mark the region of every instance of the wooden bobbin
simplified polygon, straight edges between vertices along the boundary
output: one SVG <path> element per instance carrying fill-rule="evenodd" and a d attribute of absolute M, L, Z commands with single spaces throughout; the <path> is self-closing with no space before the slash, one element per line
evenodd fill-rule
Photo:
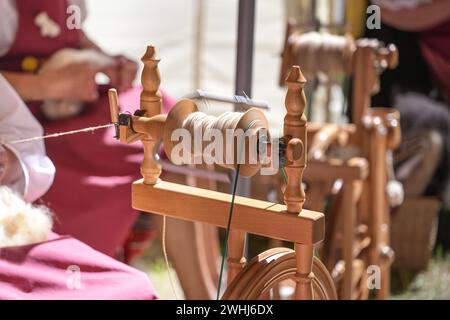
<path fill-rule="evenodd" d="M 392 44 L 385 46 L 378 40 L 366 38 L 355 40 L 351 34 L 347 33 L 342 36 L 333 36 L 336 37 L 341 37 L 346 39 L 346 45 L 342 47 L 342 51 L 341 55 L 342 59 L 343 71 L 349 75 L 358 73 L 360 68 L 366 68 L 363 72 L 371 72 L 367 78 L 372 78 L 372 71 L 367 69 L 373 66 L 376 77 L 380 70 L 388 68 L 393 69 L 398 65 L 398 52 L 396 47 Z M 290 20 L 287 24 L 284 40 L 284 45 L 281 57 L 281 66 L 279 82 L 281 87 L 285 84 L 284 80 L 292 65 L 298 65 L 302 67 L 304 73 L 308 75 L 309 70 L 306 70 L 300 57 L 295 54 L 296 48 L 301 41 L 301 37 L 306 34 L 301 34 L 296 25 L 295 21 Z M 317 51 L 314 56 L 305 57 L 305 59 L 311 59 L 328 62 L 334 53 L 328 49 L 326 41 L 318 39 L 319 43 L 315 43 Z M 374 83 L 366 93 L 372 95 L 375 88 Z M 365 56 L 360 63 L 357 54 L 358 55 Z M 318 65 L 320 70 L 320 62 Z"/>
<path fill-rule="evenodd" d="M 345 73 L 353 76 L 352 115 L 352 122 L 356 125 L 358 130 L 362 130 L 362 119 L 367 114 L 370 107 L 371 98 L 379 89 L 379 74 L 385 69 L 394 69 L 398 64 L 398 51 L 395 45 L 391 44 L 384 46 L 379 40 L 363 38 L 355 41 L 350 34 L 345 35 L 347 45 L 342 48 L 342 56 Z M 282 62 L 280 76 L 280 85 L 284 85 L 283 80 L 292 65 L 298 65 L 302 66 L 302 61 L 299 61 L 299 57 L 294 53 L 296 44 L 300 41 L 301 34 L 295 29 L 295 24 L 291 20 L 287 25 L 282 58 Z M 326 61 L 330 59 L 331 52 L 324 50 L 325 42 L 317 46 L 318 50 L 317 54 L 309 59 L 316 59 Z M 355 143 L 362 145 L 361 136 L 357 135 Z"/>
<path fill-rule="evenodd" d="M 164 143 L 164 147 L 166 154 L 173 163 L 182 163 L 182 155 L 172 151 L 179 142 L 178 140 L 173 141 L 172 136 L 174 131 L 183 127 L 183 123 L 192 113 L 199 112 L 197 105 L 194 101 L 187 99 L 182 99 L 172 108 L 167 117 L 163 138 Z M 261 166 L 261 162 L 251 163 L 249 156 L 250 149 L 252 146 L 248 137 L 246 136 L 244 141 L 245 145 L 244 148 L 240 148 L 236 140 L 232 141 L 233 145 L 233 153 L 234 159 L 233 164 L 227 165 L 220 163 L 216 164 L 220 166 L 236 169 L 239 155 L 241 150 L 245 150 L 240 169 L 240 176 L 252 176 L 260 170 Z M 252 134 L 258 135 L 258 130 L 265 129 L 267 132 L 268 122 L 263 112 L 256 108 L 252 108 L 241 115 L 235 126 L 228 128 L 236 131 L 241 129 L 243 133 L 251 126 Z M 191 148 L 195 143 L 195 137 L 191 137 Z M 231 142 L 226 140 L 223 136 L 224 146 Z M 226 149 L 223 154 L 225 155 Z"/>

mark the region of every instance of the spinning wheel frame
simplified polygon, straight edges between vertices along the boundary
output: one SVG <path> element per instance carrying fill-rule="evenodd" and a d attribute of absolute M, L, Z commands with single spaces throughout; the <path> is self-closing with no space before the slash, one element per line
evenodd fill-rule
<path fill-rule="evenodd" d="M 378 298 L 386 298 L 389 294 L 389 266 L 393 258 L 393 253 L 389 246 L 389 217 L 386 196 L 384 192 L 387 178 L 386 157 L 386 151 L 396 149 L 400 140 L 400 132 L 398 112 L 389 108 L 380 108 L 370 109 L 370 100 L 372 95 L 378 91 L 378 76 L 383 69 L 396 67 L 398 63 L 398 53 L 395 45 L 382 46 L 380 42 L 367 39 L 355 40 L 347 38 L 349 42 L 353 42 L 353 51 L 341 54 L 348 61 L 343 61 L 343 65 L 348 66 L 345 73 L 353 76 L 354 85 L 352 98 L 353 112 L 353 124 L 345 126 L 354 126 L 343 145 L 353 145 L 359 147 L 364 158 L 368 160 L 368 175 L 365 179 L 361 201 L 358 206 L 359 212 L 363 213 L 359 219 L 368 226 L 367 233 L 371 241 L 366 255 L 365 263 L 379 265 L 382 270 L 382 289 L 377 292 Z M 324 166 L 330 165 L 330 171 L 333 166 L 325 156 L 328 147 L 333 143 L 342 144 L 338 139 L 344 128 L 340 129 L 327 125 L 317 128 L 312 132 L 311 140 L 315 139 L 314 135 L 325 133 L 329 135 L 313 146 L 313 159 L 316 154 L 321 163 L 310 161 L 309 169 L 304 177 L 306 181 L 325 175 L 320 173 L 325 171 Z M 280 76 L 282 78 L 290 64 L 298 64 L 302 61 L 295 61 L 292 43 L 298 35 L 293 23 L 288 23 L 286 31 Z M 348 176 L 349 172 L 345 170 L 345 162 L 342 163 L 343 176 Z M 347 290 L 344 297 L 349 298 L 354 295 Z M 347 277 L 348 285 L 352 277 Z M 318 207 L 312 207 L 316 210 L 323 210 Z M 367 246 L 367 240 L 362 242 Z M 338 167 L 338 162 L 333 165 Z M 317 199 L 316 204 L 321 203 Z"/>
<path fill-rule="evenodd" d="M 180 101 L 167 116 L 154 113 L 160 108 L 161 99 L 158 91 L 159 81 L 159 72 L 156 67 L 160 59 L 155 58 L 154 48 L 149 47 L 143 59 L 145 65 L 142 78 L 144 90 L 141 96 L 141 109 L 133 116 L 122 116 L 117 117 L 114 112 L 118 110 L 116 91 L 110 91 L 110 100 L 112 120 L 120 119 L 117 124 L 120 141 L 127 143 L 140 139 L 144 146 L 144 161 L 140 169 L 144 179 L 133 184 L 133 195 L 132 204 L 134 208 L 146 212 L 152 212 L 188 220 L 212 224 L 222 227 L 226 226 L 226 207 L 230 205 L 230 195 L 169 183 L 158 180 L 161 170 L 153 155 L 155 145 L 162 137 L 165 141 L 172 131 L 185 119 L 187 114 L 195 112 L 196 108 L 182 109 L 181 105 L 186 105 L 187 101 Z M 243 211 L 233 220 L 233 229 L 295 242 L 295 268 L 294 279 L 296 283 L 294 298 L 299 299 L 309 299 L 313 297 L 313 286 L 316 282 L 313 272 L 313 250 L 315 245 L 323 240 L 323 214 L 302 209 L 304 194 L 301 184 L 301 177 L 306 164 L 306 119 L 303 115 L 306 102 L 303 91 L 304 79 L 298 67 L 293 67 L 287 81 L 289 87 L 286 99 L 287 115 L 285 119 L 285 133 L 288 180 L 285 196 L 286 206 L 238 197 L 235 201 L 236 210 Z M 260 114 L 259 110 L 250 110 L 242 115 L 236 127 L 246 128 L 255 121 L 255 115 Z M 263 121 L 257 116 L 263 127 L 268 121 Z M 203 206 L 216 209 L 213 213 Z M 166 152 L 170 149 L 170 142 L 166 142 L 168 148 Z M 256 171 L 252 167 L 249 174 Z"/>

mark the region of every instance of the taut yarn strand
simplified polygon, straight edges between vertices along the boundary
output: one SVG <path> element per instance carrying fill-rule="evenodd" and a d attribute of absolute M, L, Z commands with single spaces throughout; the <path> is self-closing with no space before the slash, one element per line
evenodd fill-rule
<path fill-rule="evenodd" d="M 40 136 L 29 138 L 7 142 L 9 144 L 17 144 L 35 141 L 42 140 L 50 138 L 55 138 L 63 136 L 76 134 L 80 133 L 91 132 L 101 129 L 109 128 L 110 127 L 114 126 L 114 124 L 105 124 L 107 125 L 102 125 L 75 130 L 65 132 L 49 134 L 48 135 Z"/>

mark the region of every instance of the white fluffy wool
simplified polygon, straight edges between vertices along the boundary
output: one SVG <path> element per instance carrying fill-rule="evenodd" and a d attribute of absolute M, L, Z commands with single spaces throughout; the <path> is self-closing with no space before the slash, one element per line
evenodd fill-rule
<path fill-rule="evenodd" d="M 47 240 L 53 225 L 50 211 L 45 207 L 40 207 L 27 203 L 21 198 L 13 192 L 10 188 L 2 186 L 0 189 L 0 248 L 32 244 Z"/>

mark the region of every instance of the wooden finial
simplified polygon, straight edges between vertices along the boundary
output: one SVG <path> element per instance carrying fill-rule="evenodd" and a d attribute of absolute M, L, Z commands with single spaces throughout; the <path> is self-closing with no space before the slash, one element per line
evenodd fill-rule
<path fill-rule="evenodd" d="M 285 81 L 288 89 L 285 102 L 285 106 L 289 115 L 290 114 L 300 115 L 303 114 L 306 107 L 306 98 L 303 92 L 303 88 L 306 83 L 306 80 L 303 75 L 301 71 L 299 66 L 292 66 L 290 71 Z M 306 121 L 306 118 L 303 120 Z"/>
<path fill-rule="evenodd" d="M 162 98 L 159 89 L 161 79 L 158 65 L 161 60 L 157 57 L 155 47 L 149 45 L 141 60 L 144 65 L 143 71 L 141 76 L 141 80 L 143 88 L 140 99 L 140 109 L 145 111 L 145 117 L 151 117 L 162 113 Z M 157 141 L 153 137 L 147 136 L 141 139 L 144 149 L 144 159 L 141 165 L 141 173 L 144 179 L 144 184 L 155 184 L 157 181 L 161 173 L 161 167 L 154 157 L 154 151 Z"/>
<path fill-rule="evenodd" d="M 150 117 L 162 113 L 162 99 L 161 94 L 159 90 L 161 79 L 159 70 L 158 65 L 160 61 L 159 57 L 157 57 L 155 47 L 153 46 L 148 46 L 146 51 L 144 55 L 141 60 L 144 64 L 144 68 L 141 77 L 141 81 L 143 88 L 141 95 L 140 102 L 140 108 L 146 112 L 145 116 Z"/>
<path fill-rule="evenodd" d="M 306 166 L 306 153 L 307 139 L 306 126 L 307 120 L 304 113 L 306 106 L 306 97 L 303 90 L 306 80 L 298 66 L 293 66 L 289 74 L 286 79 L 286 84 L 288 88 L 285 101 L 285 105 L 287 113 L 284 119 L 284 137 L 287 143 L 286 155 L 287 161 L 285 168 L 288 178 L 286 189 L 284 193 L 284 200 L 287 206 L 287 211 L 295 213 L 301 212 L 305 199 L 305 194 L 302 185 L 302 178 L 303 172 Z"/>

